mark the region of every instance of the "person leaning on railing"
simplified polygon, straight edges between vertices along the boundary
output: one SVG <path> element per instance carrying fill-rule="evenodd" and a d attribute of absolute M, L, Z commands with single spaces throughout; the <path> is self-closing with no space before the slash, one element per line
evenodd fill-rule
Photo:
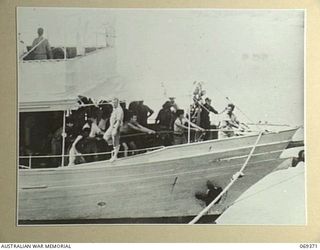
<path fill-rule="evenodd" d="M 173 132 L 174 142 L 173 140 L 174 145 L 182 144 L 187 143 L 187 140 L 184 133 L 188 128 L 189 127 L 185 126 L 186 123 L 190 123 L 190 129 L 196 131 L 204 131 L 204 129 L 203 129 L 190 121 L 190 120 L 184 117 L 184 110 L 180 110 L 177 110 L 177 117 L 174 123 L 174 134 Z"/>
<path fill-rule="evenodd" d="M 222 138 L 226 138 L 231 137 L 235 135 L 234 130 L 235 128 L 238 129 L 240 128 L 240 123 L 234 113 L 233 113 L 235 106 L 234 104 L 228 104 L 228 105 L 224 114 L 222 114 L 222 117 L 220 123 L 219 130 L 220 128 L 219 135 L 219 139 Z"/>
<path fill-rule="evenodd" d="M 147 128 L 139 124 L 137 114 L 130 112 L 129 111 L 128 118 L 124 123 L 120 130 L 121 134 L 121 143 L 124 149 L 124 155 L 127 156 L 128 154 L 128 150 L 136 150 L 137 146 L 136 141 L 139 140 L 139 136 L 134 136 L 133 137 L 134 133 L 140 133 L 153 134 L 157 133 L 153 130 Z M 134 151 L 131 152 L 134 154 Z"/>
<path fill-rule="evenodd" d="M 86 123 L 82 129 L 81 134 L 77 136 L 70 149 L 69 154 L 69 161 L 68 166 L 74 166 L 76 162 L 76 160 L 77 156 L 82 163 L 85 162 L 84 158 L 80 155 L 82 155 L 78 149 L 77 148 L 78 145 L 77 145 L 79 141 L 85 138 L 88 138 L 91 131 L 91 129 L 89 125 L 87 124 Z"/>

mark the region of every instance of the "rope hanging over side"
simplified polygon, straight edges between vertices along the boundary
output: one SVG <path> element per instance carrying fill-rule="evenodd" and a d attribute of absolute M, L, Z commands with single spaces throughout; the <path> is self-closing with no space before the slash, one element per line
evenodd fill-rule
<path fill-rule="evenodd" d="M 255 149 L 258 144 L 263 133 L 264 132 L 260 132 L 255 143 L 252 148 L 246 160 L 240 170 L 234 174 L 230 182 L 218 196 L 207 206 L 193 219 L 187 224 L 194 224 L 199 221 L 199 219 L 209 211 L 217 201 L 221 198 L 223 194 L 225 194 L 236 181 L 242 174 L 252 156 Z"/>

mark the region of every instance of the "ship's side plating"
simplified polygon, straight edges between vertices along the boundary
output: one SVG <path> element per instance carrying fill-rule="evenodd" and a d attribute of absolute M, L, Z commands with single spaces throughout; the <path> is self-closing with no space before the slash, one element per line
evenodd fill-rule
<path fill-rule="evenodd" d="M 234 173 L 239 170 L 246 159 L 258 135 L 251 136 L 236 137 L 220 140 L 216 140 L 169 147 L 137 156 L 120 159 L 114 163 L 106 162 L 99 162 L 67 168 L 19 170 L 18 209 L 18 220 L 60 220 L 83 219 L 131 218 L 185 216 L 196 215 L 204 206 L 203 202 L 195 198 L 195 192 L 206 191 L 206 184 L 208 180 L 223 188 L 227 184 Z M 269 173 L 283 160 L 278 158 L 290 141 L 297 129 L 293 129 L 275 133 L 264 134 L 261 138 L 245 171 L 245 176 L 239 179 L 223 198 L 220 203 L 212 209 L 216 212 L 220 212 L 238 197 L 249 187 Z"/>

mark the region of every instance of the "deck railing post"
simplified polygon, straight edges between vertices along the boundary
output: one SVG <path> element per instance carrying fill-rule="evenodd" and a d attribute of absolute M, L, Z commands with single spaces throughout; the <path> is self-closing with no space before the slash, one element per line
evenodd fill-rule
<path fill-rule="evenodd" d="M 191 137 L 191 123 L 190 125 L 191 119 L 191 107 L 189 104 L 188 115 L 188 121 L 189 119 L 188 124 L 188 143 L 190 143 Z M 190 99 L 191 99 L 193 100 L 191 95 L 190 94 Z"/>
<path fill-rule="evenodd" d="M 30 170 L 31 168 L 32 158 L 30 153 L 29 155 L 29 165 L 28 163 Z"/>
<path fill-rule="evenodd" d="M 64 167 L 64 160 L 65 150 L 65 146 L 66 130 L 65 132 L 66 128 L 65 129 L 66 125 L 66 111 L 63 111 L 63 122 L 62 137 L 62 153 L 61 166 Z"/>
<path fill-rule="evenodd" d="M 64 60 L 68 59 L 67 58 L 67 52 L 66 47 L 63 47 L 64 55 Z"/>

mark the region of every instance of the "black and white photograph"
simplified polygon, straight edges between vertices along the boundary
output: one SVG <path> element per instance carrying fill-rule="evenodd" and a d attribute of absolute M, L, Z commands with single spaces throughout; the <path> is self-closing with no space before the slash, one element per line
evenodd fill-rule
<path fill-rule="evenodd" d="M 301 9 L 161 9 L 18 7 L 16 12 L 17 34 L 18 145 L 17 166 L 17 225 L 150 224 L 205 224 L 215 227 L 221 225 L 306 225 L 307 217 L 306 197 L 305 130 L 305 39 L 307 11 Z"/>

